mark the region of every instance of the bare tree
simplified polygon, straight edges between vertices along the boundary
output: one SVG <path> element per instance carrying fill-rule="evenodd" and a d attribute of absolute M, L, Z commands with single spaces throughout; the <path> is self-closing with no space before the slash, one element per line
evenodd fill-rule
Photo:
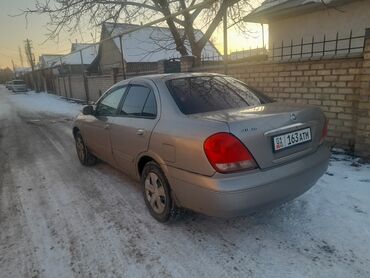
<path fill-rule="evenodd" d="M 160 16 L 167 16 L 166 23 L 171 33 L 177 51 L 183 56 L 188 55 L 188 44 L 192 54 L 200 59 L 202 51 L 221 21 L 226 9 L 228 12 L 228 17 L 230 21 L 230 25 L 243 21 L 241 20 L 251 9 L 251 0 L 225 0 L 213 1 L 208 4 L 190 11 L 185 11 L 182 15 L 175 17 L 167 17 L 175 13 L 190 8 L 203 2 L 203 0 L 53 0 L 36 0 L 35 7 L 24 11 L 24 15 L 35 14 L 45 14 L 49 15 L 49 39 L 56 38 L 63 29 L 73 33 L 81 27 L 83 17 L 89 18 L 88 22 L 90 26 L 98 26 L 108 21 L 117 23 L 122 22 L 129 23 L 143 21 L 149 21 Z M 203 35 L 199 36 L 197 29 L 203 30 Z"/>

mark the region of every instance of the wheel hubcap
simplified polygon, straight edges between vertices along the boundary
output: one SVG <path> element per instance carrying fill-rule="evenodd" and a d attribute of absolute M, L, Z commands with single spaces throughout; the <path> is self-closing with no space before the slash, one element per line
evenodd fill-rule
<path fill-rule="evenodd" d="M 79 136 L 76 141 L 77 153 L 80 160 L 83 161 L 85 156 L 85 148 L 82 140 Z"/>
<path fill-rule="evenodd" d="M 159 214 L 163 213 L 165 209 L 166 203 L 166 196 L 164 188 L 162 183 L 157 174 L 150 172 L 146 178 L 145 183 L 145 192 L 147 200 L 154 211 Z"/>

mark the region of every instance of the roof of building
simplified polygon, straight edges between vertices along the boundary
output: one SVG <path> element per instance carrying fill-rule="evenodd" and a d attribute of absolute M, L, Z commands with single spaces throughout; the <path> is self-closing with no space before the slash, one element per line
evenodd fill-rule
<path fill-rule="evenodd" d="M 58 54 L 42 54 L 39 58 L 39 62 L 41 67 L 46 68 L 52 67 L 56 65 L 59 61 L 59 58 L 63 56 L 64 55 Z"/>
<path fill-rule="evenodd" d="M 311 12 L 320 9 L 324 9 L 330 7 L 334 7 L 359 0 L 265 0 L 261 5 L 261 6 L 255 9 L 248 15 L 244 19 L 244 21 L 248 22 L 267 23 L 271 20 L 290 16 L 291 15 L 296 15 Z"/>
<path fill-rule="evenodd" d="M 64 56 L 62 59 L 63 64 L 68 65 L 80 65 L 81 63 L 81 57 L 79 49 L 82 53 L 83 64 L 88 65 L 90 65 L 98 55 L 99 45 L 93 44 L 72 44 L 71 53 Z"/>
<path fill-rule="evenodd" d="M 163 27 L 150 26 L 145 28 L 137 30 L 122 36 L 123 55 L 126 62 L 156 62 L 160 60 L 178 57 L 179 54 L 175 47 L 175 44 L 169 28 Z M 140 27 L 140 25 L 127 24 L 123 23 L 105 23 L 104 27 L 110 36 L 116 36 L 123 33 Z M 211 42 L 207 42 L 202 53 L 203 56 L 215 56 L 219 55 L 219 52 Z M 203 35 L 202 31 L 196 29 L 196 39 L 200 39 Z M 118 36 L 114 41 L 120 51 L 120 42 Z M 185 43 L 189 53 L 191 56 L 190 44 L 186 41 Z"/>
<path fill-rule="evenodd" d="M 81 58 L 79 50 L 83 51 L 82 52 L 83 64 L 85 65 L 89 65 L 93 62 L 96 57 L 98 53 L 99 45 L 90 44 L 82 43 L 73 43 L 71 48 L 71 52 L 68 54 L 44 54 L 40 56 L 40 66 L 44 68 L 51 68 L 60 65 L 62 59 L 63 65 L 81 65 Z"/>

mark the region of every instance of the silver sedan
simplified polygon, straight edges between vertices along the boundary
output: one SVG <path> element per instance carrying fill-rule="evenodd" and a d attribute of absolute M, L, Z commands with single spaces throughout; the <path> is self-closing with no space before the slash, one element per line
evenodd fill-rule
<path fill-rule="evenodd" d="M 133 178 L 141 181 L 145 203 L 153 217 L 159 221 L 166 222 L 173 218 L 182 207 L 207 215 L 227 217 L 247 214 L 260 209 L 277 205 L 297 197 L 312 187 L 328 168 L 329 152 L 324 143 L 327 131 L 327 120 L 319 107 L 275 102 L 263 94 L 243 83 L 230 77 L 216 74 L 193 74 L 168 74 L 139 77 L 117 83 L 111 88 L 93 105 L 85 106 L 75 122 L 73 129 L 78 157 L 83 165 L 94 165 L 98 158 L 110 164 Z"/>

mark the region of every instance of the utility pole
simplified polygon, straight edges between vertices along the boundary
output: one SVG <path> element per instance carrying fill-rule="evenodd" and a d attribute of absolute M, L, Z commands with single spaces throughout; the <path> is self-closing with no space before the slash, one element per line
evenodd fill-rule
<path fill-rule="evenodd" d="M 36 92 L 39 92 L 38 84 L 37 83 L 35 69 L 35 58 L 32 49 L 32 42 L 28 39 L 26 39 L 25 44 L 25 51 L 27 59 L 31 67 L 32 71 L 32 80 L 34 88 Z"/>
<path fill-rule="evenodd" d="M 124 57 L 122 40 L 123 36 L 121 36 L 123 35 L 119 36 L 120 46 L 121 63 L 122 69 L 123 79 L 126 79 L 126 75 L 125 64 Z"/>
<path fill-rule="evenodd" d="M 228 34 L 227 17 L 227 5 L 225 8 L 223 20 L 223 35 L 224 53 L 224 74 L 227 75 L 228 73 Z"/>
<path fill-rule="evenodd" d="M 18 48 L 19 52 L 19 56 L 21 64 L 22 69 L 24 67 L 24 63 L 23 58 L 21 47 L 19 46 Z"/>
<path fill-rule="evenodd" d="M 17 78 L 15 68 L 15 64 L 13 60 L 14 59 L 11 60 L 13 69 L 14 79 L 16 79 Z"/>

